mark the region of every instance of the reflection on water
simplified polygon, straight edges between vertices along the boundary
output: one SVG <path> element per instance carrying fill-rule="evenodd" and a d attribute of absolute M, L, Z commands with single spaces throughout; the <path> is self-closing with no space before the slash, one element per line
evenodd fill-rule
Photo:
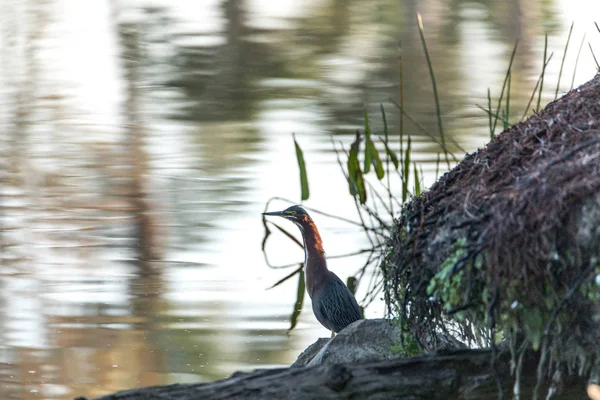
<path fill-rule="evenodd" d="M 397 133 L 398 116 L 386 99 L 398 99 L 398 41 L 402 41 L 406 108 L 428 131 L 437 132 L 430 83 L 413 17 L 417 11 L 422 12 L 442 100 L 446 132 L 469 151 L 486 143 L 487 119 L 473 104 L 486 104 L 487 86 L 497 95 L 514 41 L 519 36 L 520 46 L 512 78 L 511 114 L 523 111 L 539 72 L 545 31 L 556 61 L 549 66 L 547 81 L 555 83 L 570 21 L 577 21 L 561 89 L 569 89 L 576 50 L 584 31 L 590 33 L 591 4 L 573 1 L 442 2 L 330 0 L 326 1 L 206 0 L 200 2 L 75 0 L 5 1 L 2 13 L 1 53 L 0 230 L 0 397 L 10 399 L 65 399 L 80 395 L 94 396 L 134 386 L 217 380 L 239 369 L 288 365 L 307 344 L 329 333 L 317 323 L 306 303 L 297 328 L 286 335 L 297 288 L 294 279 L 271 290 L 265 290 L 291 270 L 268 269 L 261 252 L 262 228 L 260 213 L 270 196 L 300 197 L 291 134 L 296 131 L 308 162 L 313 207 L 352 217 L 354 207 L 332 151 L 331 135 L 348 146 L 354 130 L 362 125 L 363 104 L 376 116 L 381 102 L 386 106 L 391 129 Z M 316 216 L 329 256 L 368 246 L 359 230 L 338 221 Z M 414 127 L 406 125 L 429 184 L 433 180 L 438 147 Z M 302 260 L 302 252 L 291 242 L 274 234 L 267 247 L 273 262 L 284 264 Z M 343 278 L 355 274 L 364 259 L 333 259 L 329 267 Z M 590 79 L 594 70 L 590 54 L 583 51 L 575 84 Z M 380 300 L 367 308 L 367 317 L 382 316 L 383 306 Z M 546 101 L 554 97 L 554 88 L 546 89 Z M 359 299 L 365 298 L 366 284 L 359 287 Z"/>

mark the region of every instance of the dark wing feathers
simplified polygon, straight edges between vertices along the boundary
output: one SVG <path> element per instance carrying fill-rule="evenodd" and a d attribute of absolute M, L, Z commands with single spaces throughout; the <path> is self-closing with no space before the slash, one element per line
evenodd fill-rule
<path fill-rule="evenodd" d="M 343 282 L 336 275 L 332 273 L 332 279 L 323 288 L 323 293 L 319 298 L 320 302 L 319 306 L 321 314 L 328 322 L 335 332 L 338 332 L 350 324 L 362 318 L 362 316 L 357 301 Z"/>

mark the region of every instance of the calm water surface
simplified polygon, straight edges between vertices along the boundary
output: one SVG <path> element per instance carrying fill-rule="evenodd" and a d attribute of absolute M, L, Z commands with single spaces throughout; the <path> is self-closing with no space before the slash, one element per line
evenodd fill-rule
<path fill-rule="evenodd" d="M 561 93 L 570 88 L 576 56 L 583 34 L 587 33 L 574 85 L 590 80 L 595 70 L 587 42 L 600 53 L 600 42 L 591 18 L 600 15 L 599 3 L 591 0 L 496 1 L 208 0 L 193 2 L 115 0 L 1 1 L 0 71 L 0 194 L 0 399 L 68 399 L 78 395 L 95 396 L 131 387 L 182 382 L 201 382 L 224 378 L 236 370 L 289 365 L 308 344 L 329 333 L 316 322 L 307 297 L 296 328 L 287 334 L 297 289 L 297 276 L 271 290 L 266 289 L 293 270 L 269 268 L 261 248 L 264 231 L 260 214 L 271 196 L 280 196 L 299 202 L 299 183 L 291 132 L 295 132 L 307 160 L 312 195 L 306 206 L 358 220 L 331 143 L 348 148 L 355 129 L 360 128 L 365 104 L 373 117 L 373 127 L 380 132 L 379 103 L 385 104 L 392 134 L 398 133 L 398 114 L 387 98 L 399 99 L 398 42 L 402 43 L 406 108 L 428 131 L 437 132 L 433 95 L 414 16 L 421 11 L 438 82 L 446 133 L 468 152 L 484 145 L 489 138 L 486 115 L 474 105 L 487 103 L 487 87 L 498 97 L 514 41 L 520 40 L 512 78 L 511 116 L 519 120 L 541 69 L 544 33 L 548 33 L 549 53 L 554 52 L 545 81 L 543 101 L 553 100 L 563 50 L 571 22 L 576 22 L 561 84 Z M 370 246 L 365 236 L 356 226 L 315 214 L 330 257 Z M 414 159 L 420 163 L 427 185 L 434 181 L 439 146 L 407 121 L 405 131 L 413 137 Z M 277 266 L 302 262 L 302 250 L 276 231 L 267 242 L 268 261 Z M 330 259 L 330 268 L 345 279 L 358 273 L 364 257 Z M 382 317 L 385 308 L 379 296 L 365 308 L 367 317 Z M 365 305 L 372 272 L 359 285 L 358 300 Z M 283 201 L 273 201 L 271 210 L 289 205 Z M 449 147 L 461 157 L 458 146 Z"/>

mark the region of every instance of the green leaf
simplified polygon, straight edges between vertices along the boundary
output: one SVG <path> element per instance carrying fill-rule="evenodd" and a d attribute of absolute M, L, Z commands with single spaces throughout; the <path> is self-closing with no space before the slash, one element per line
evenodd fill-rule
<path fill-rule="evenodd" d="M 380 180 L 384 177 L 385 173 L 382 162 L 381 161 L 378 150 L 376 148 L 374 143 L 371 139 L 367 139 L 367 146 L 371 148 L 372 164 L 376 173 L 377 178 Z"/>
<path fill-rule="evenodd" d="M 309 188 L 306 167 L 302 149 L 301 149 L 296 140 L 294 133 L 293 135 L 294 143 L 295 147 L 297 160 L 300 172 L 301 196 L 301 200 L 307 200 L 309 197 Z"/>
<path fill-rule="evenodd" d="M 364 167 L 364 174 L 369 173 L 372 161 L 372 149 L 369 143 L 371 134 L 369 121 L 368 118 L 368 112 L 365 107 L 364 113 L 365 123 L 364 129 L 365 135 L 365 144 Z"/>
<path fill-rule="evenodd" d="M 354 276 L 351 276 L 347 278 L 347 286 L 350 291 L 354 296 L 356 292 L 357 280 Z"/>
<path fill-rule="evenodd" d="M 297 324 L 297 321 L 302 309 L 303 305 L 305 289 L 305 275 L 303 269 L 299 271 L 299 278 L 298 285 L 296 302 L 292 313 L 290 317 L 291 325 L 287 332 L 289 333 Z"/>
<path fill-rule="evenodd" d="M 360 146 L 360 134 L 357 130 L 355 141 L 351 145 L 350 151 L 347 164 L 348 170 L 348 177 L 350 195 L 357 196 L 358 194 L 361 205 L 365 203 L 367 198 L 366 189 L 363 176 L 358 159 L 358 155 Z"/>
<path fill-rule="evenodd" d="M 367 108 L 364 112 L 365 122 L 365 146 L 364 169 L 364 174 L 367 174 L 370 170 L 372 164 L 374 168 L 376 173 L 377 178 L 380 180 L 384 177 L 385 173 L 381 159 L 373 141 L 371 137 L 371 133 Z"/>
<path fill-rule="evenodd" d="M 419 196 L 421 193 L 421 185 L 419 177 L 416 163 L 413 162 L 415 187 L 415 196 Z"/>
<path fill-rule="evenodd" d="M 380 103 L 380 108 L 382 116 L 382 118 L 384 126 L 384 135 L 386 146 L 388 142 L 388 129 L 387 120 L 384 108 L 382 103 Z"/>
<path fill-rule="evenodd" d="M 410 162 L 411 140 L 410 135 L 408 138 L 404 161 L 403 172 L 402 176 L 403 176 L 402 198 L 402 202 L 406 202 L 408 191 L 408 186 Z"/>
<path fill-rule="evenodd" d="M 395 153 L 391 150 L 387 142 L 380 138 L 384 145 L 386 150 L 386 154 L 392 162 L 396 170 L 398 170 L 399 166 L 399 162 L 398 158 Z"/>

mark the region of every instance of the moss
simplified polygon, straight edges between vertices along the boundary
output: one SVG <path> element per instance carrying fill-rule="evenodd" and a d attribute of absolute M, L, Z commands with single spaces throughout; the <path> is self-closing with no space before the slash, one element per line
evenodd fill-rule
<path fill-rule="evenodd" d="M 396 317 L 393 321 L 396 325 L 401 333 L 400 340 L 395 344 L 390 347 L 390 353 L 394 355 L 402 356 L 407 357 L 419 355 L 423 355 L 423 351 L 420 346 L 416 338 L 409 332 L 407 324 L 402 322 L 402 319 Z"/>

